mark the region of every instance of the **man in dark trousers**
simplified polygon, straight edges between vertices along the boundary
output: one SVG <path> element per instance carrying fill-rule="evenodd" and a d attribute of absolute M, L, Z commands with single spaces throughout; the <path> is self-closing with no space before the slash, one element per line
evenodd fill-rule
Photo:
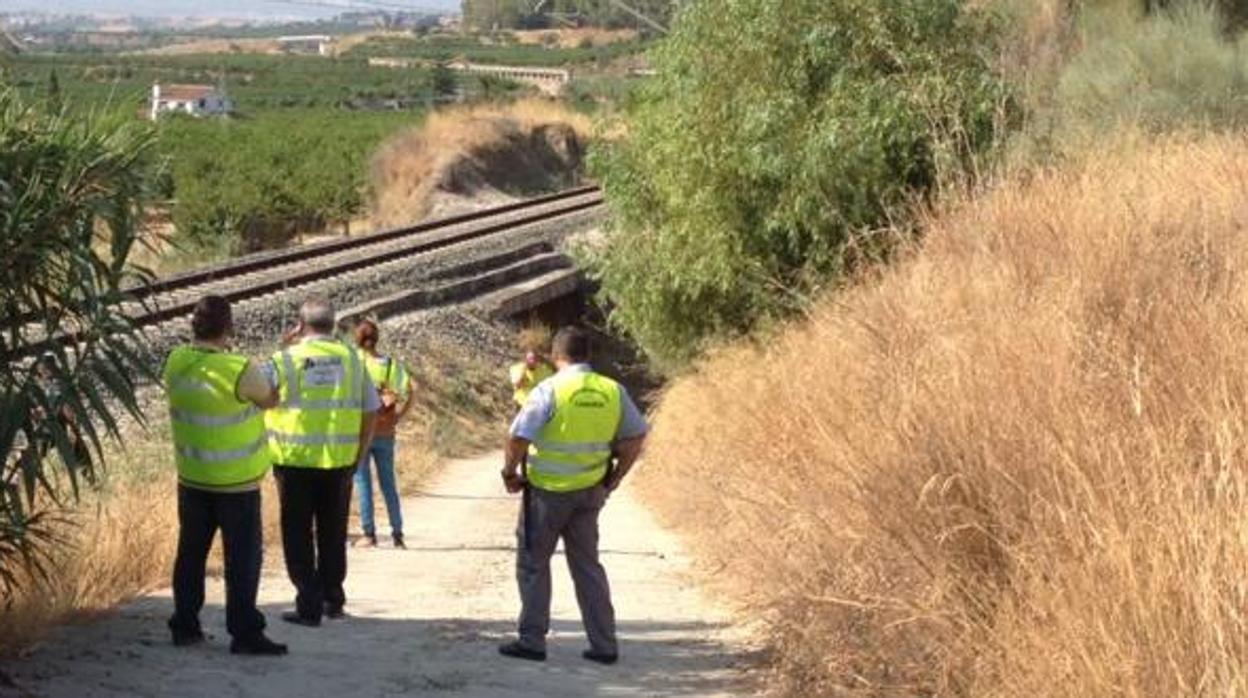
<path fill-rule="evenodd" d="M 504 656 L 537 661 L 545 660 L 551 597 L 550 559 L 562 537 L 590 647 L 581 656 L 603 664 L 615 664 L 619 654 L 614 615 L 607 576 L 599 560 L 598 516 L 610 493 L 618 487 L 639 456 L 648 425 L 625 389 L 613 380 L 594 372 L 590 365 L 590 337 L 583 329 L 563 328 L 553 341 L 553 357 L 558 373 L 535 388 L 514 421 L 506 448 L 502 477 L 508 492 L 525 491 L 518 534 L 517 577 L 522 604 L 518 640 L 499 646 Z M 526 474 L 519 473 L 527 451 Z"/>
<path fill-rule="evenodd" d="M 283 621 L 311 627 L 319 626 L 323 616 L 338 618 L 344 616 L 347 531 L 353 476 L 361 454 L 368 452 L 380 400 L 357 348 L 334 337 L 335 317 L 332 305 L 326 298 L 311 298 L 300 307 L 300 325 L 284 337 L 286 346 L 273 356 L 271 369 L 280 400 L 278 407 L 265 416 L 281 504 L 281 529 L 288 574 L 297 591 L 295 610 L 282 614 Z"/>
<path fill-rule="evenodd" d="M 268 473 L 271 464 L 261 410 L 276 405 L 278 397 L 254 362 L 229 350 L 233 319 L 228 301 L 218 296 L 205 296 L 196 305 L 191 322 L 194 342 L 175 348 L 164 365 L 163 380 L 170 404 L 170 418 L 179 478 L 178 494 L 179 540 L 173 578 L 175 613 L 168 623 L 175 646 L 196 645 L 204 639 L 198 616 L 204 602 L 205 563 L 217 528 L 221 529 L 225 554 L 227 628 L 233 639 L 229 650 L 234 654 L 285 655 L 287 646 L 273 642 L 264 635 L 265 619 L 256 604 L 263 555 L 260 480 Z"/>

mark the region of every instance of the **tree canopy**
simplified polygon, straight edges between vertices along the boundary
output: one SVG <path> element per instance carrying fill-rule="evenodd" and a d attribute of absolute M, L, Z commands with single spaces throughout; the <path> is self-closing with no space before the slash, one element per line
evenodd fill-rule
<path fill-rule="evenodd" d="M 849 254 L 873 253 L 869 231 L 936 186 L 942 172 L 962 170 L 993 143 L 998 114 L 1007 96 L 990 68 L 992 23 L 957 0 L 795 0 L 783 3 L 723 0 L 713 3 L 691 3 L 675 22 L 673 32 L 650 56 L 657 74 L 629 115 L 625 139 L 598 156 L 596 166 L 614 210 L 615 227 L 607 247 L 593 261 L 615 320 L 661 362 L 678 363 L 695 355 L 708 339 L 750 330 L 767 318 L 799 309 L 811 292 L 844 269 Z"/>

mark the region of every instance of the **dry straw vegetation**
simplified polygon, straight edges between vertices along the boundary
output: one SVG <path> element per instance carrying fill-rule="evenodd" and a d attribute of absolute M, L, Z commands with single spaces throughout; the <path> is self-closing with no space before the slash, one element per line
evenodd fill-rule
<path fill-rule="evenodd" d="M 1248 569 L 1248 477 L 1243 466 L 1248 446 L 1248 238 L 1248 140 L 1237 136 L 1176 138 L 1091 154 L 1080 163 L 1003 183 L 981 197 L 952 206 L 929 222 L 923 247 L 888 271 L 818 305 L 805 322 L 754 348 L 725 349 L 664 397 L 643 483 L 673 522 L 699 533 L 700 543 L 774 620 L 781 669 L 796 692 L 993 696 L 1110 696 L 1243 695 L 1248 692 L 1245 573 Z"/>
<path fill-rule="evenodd" d="M 999 63 L 1026 105 L 1024 128 L 1005 144 L 1006 166 L 969 192 L 949 193 L 914 223 L 922 237 L 902 246 L 894 262 L 859 275 L 812 305 L 803 319 L 744 344 L 721 348 L 672 385 L 662 400 L 640 485 L 669 521 L 688 534 L 726 582 L 769 623 L 780 684 L 793 695 L 1122 696 L 1248 695 L 1248 586 L 1248 473 L 1248 368 L 1248 206 L 1248 53 L 1208 6 L 1179 3 L 1146 17 L 1134 3 L 1108 2 L 1085 6 L 1064 2 L 1013 3 L 1012 40 L 1003 42 Z"/>
<path fill-rule="evenodd" d="M 590 118 L 552 100 L 526 99 L 511 103 L 489 103 L 445 109 L 431 114 L 422 125 L 400 134 L 382 146 L 372 163 L 373 222 L 380 226 L 404 225 L 447 208 L 447 199 L 474 197 L 485 201 L 497 196 L 525 195 L 566 187 L 576 181 L 583 151 L 593 129 Z"/>

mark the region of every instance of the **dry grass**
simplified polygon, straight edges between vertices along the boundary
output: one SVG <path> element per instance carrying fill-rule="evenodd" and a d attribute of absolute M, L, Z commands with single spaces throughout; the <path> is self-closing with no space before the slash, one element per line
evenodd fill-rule
<path fill-rule="evenodd" d="M 670 521 L 683 528 L 771 620 L 783 679 L 794 694 L 1018 696 L 1223 696 L 1248 694 L 1248 500 L 1248 363 L 1248 144 L 1243 137 L 1191 137 L 1094 153 L 1080 162 L 1005 184 L 930 219 L 923 248 L 874 279 L 818 303 L 810 318 L 756 349 L 728 348 L 672 387 L 663 400 L 640 485 Z"/>
<path fill-rule="evenodd" d="M 422 125 L 397 136 L 382 146 L 372 163 L 372 182 L 374 194 L 373 222 L 380 227 L 408 224 L 426 217 L 436 208 L 438 194 L 474 195 L 483 190 L 499 188 L 495 180 L 514 180 L 517 186 L 547 178 L 559 179 L 563 173 L 540 171 L 564 167 L 563 163 L 532 152 L 536 147 L 552 147 L 556 152 L 567 145 L 556 138 L 547 138 L 546 133 L 571 134 L 582 145 L 593 131 L 589 117 L 572 111 L 560 103 L 537 99 L 528 99 L 512 103 L 495 103 L 445 109 L 431 114 Z"/>
<path fill-rule="evenodd" d="M 125 449 L 114 445 L 109 456 L 110 466 L 99 489 L 87 492 L 79 505 L 65 515 L 65 522 L 58 533 L 67 545 L 53 554 L 54 573 L 48 581 L 32 580 L 10 606 L 0 611 L 0 657 L 20 650 L 42 636 L 52 626 L 67 619 L 105 611 L 138 595 L 169 583 L 177 544 L 177 483 L 165 418 L 157 411 L 148 433 L 131 428 Z M 265 482 L 263 490 L 265 537 L 269 544 L 279 541 L 277 496 L 272 482 Z M 209 573 L 215 575 L 223 571 L 219 538 L 209 561 Z"/>

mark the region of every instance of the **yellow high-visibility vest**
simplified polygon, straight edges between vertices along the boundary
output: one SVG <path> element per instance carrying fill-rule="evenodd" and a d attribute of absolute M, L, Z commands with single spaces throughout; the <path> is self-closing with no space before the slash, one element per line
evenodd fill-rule
<path fill-rule="evenodd" d="M 273 361 L 278 381 L 280 406 L 265 414 L 273 463 L 286 466 L 331 469 L 355 466 L 359 454 L 359 435 L 362 424 L 365 371 L 358 352 L 353 348 L 335 339 L 313 339 L 291 346 L 274 354 Z"/>
<path fill-rule="evenodd" d="M 397 394 L 400 403 L 405 402 L 409 395 L 410 378 L 407 369 L 399 360 L 385 355 L 375 356 L 361 352 L 366 369 L 375 387 L 379 390 L 389 390 Z"/>
<path fill-rule="evenodd" d="M 527 462 L 528 482 L 541 489 L 554 492 L 566 492 L 587 489 L 600 483 L 606 475 L 612 447 L 622 419 L 622 387 L 610 378 L 586 371 L 558 373 L 552 380 L 555 405 L 552 417 L 531 445 Z"/>
<path fill-rule="evenodd" d="M 538 364 L 536 368 L 530 369 L 525 362 L 520 362 L 513 365 L 510 370 L 510 376 L 513 386 L 523 377 L 527 379 L 527 387 L 515 388 L 512 399 L 521 407 L 525 405 L 532 390 L 540 383 L 554 375 L 554 372 L 549 365 L 543 362 Z"/>
<path fill-rule="evenodd" d="M 169 401 L 171 427 L 179 478 L 184 484 L 207 489 L 229 489 L 259 481 L 267 472 L 272 463 L 266 446 L 265 424 L 260 411 L 253 404 L 238 397 L 237 386 L 248 365 L 247 357 L 208 348 L 186 345 L 175 349 L 167 359 L 162 377 Z"/>

